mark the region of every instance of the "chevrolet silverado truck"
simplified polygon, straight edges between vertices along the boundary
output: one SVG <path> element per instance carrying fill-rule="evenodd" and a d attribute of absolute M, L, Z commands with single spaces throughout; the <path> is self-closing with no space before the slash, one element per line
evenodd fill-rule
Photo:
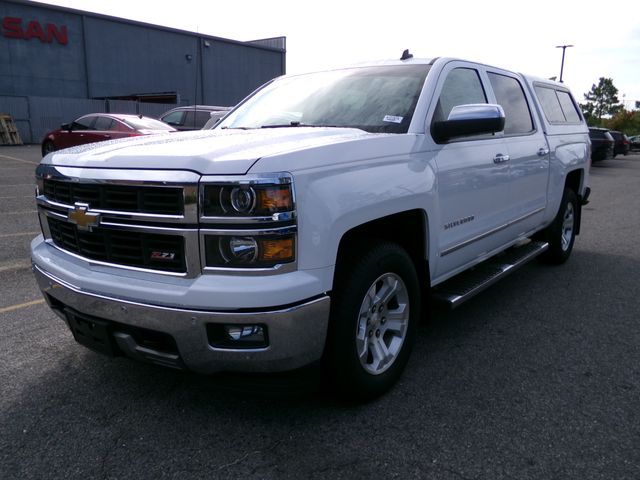
<path fill-rule="evenodd" d="M 48 154 L 36 169 L 37 203 L 42 233 L 31 244 L 33 270 L 48 305 L 65 321 L 77 342 L 108 355 L 123 354 L 143 361 L 201 372 L 281 372 L 319 363 L 330 382 L 344 395 L 366 400 L 381 394 L 395 383 L 407 363 L 421 314 L 428 301 L 441 301 L 455 307 L 537 255 L 556 265 L 567 260 L 580 230 L 581 208 L 589 197 L 590 142 L 583 116 L 566 85 L 472 62 L 450 58 L 416 59 L 404 54 L 403 59 L 275 79 L 252 93 L 212 130 L 160 135 L 86 145 Z"/>

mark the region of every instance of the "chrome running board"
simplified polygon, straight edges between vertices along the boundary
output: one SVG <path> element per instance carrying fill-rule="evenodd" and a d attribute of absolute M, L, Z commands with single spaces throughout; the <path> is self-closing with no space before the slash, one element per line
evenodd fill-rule
<path fill-rule="evenodd" d="M 431 295 L 432 299 L 446 304 L 453 309 L 487 288 L 502 278 L 511 273 L 541 254 L 549 248 L 549 243 L 538 241 L 530 241 L 524 245 L 511 248 L 500 254 L 487 260 L 471 269 L 461 273 L 433 288 Z"/>

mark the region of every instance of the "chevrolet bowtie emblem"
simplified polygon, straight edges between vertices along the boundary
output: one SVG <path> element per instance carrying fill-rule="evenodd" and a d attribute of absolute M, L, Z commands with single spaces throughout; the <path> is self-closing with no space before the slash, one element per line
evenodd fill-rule
<path fill-rule="evenodd" d="M 87 231 L 91 231 L 92 228 L 98 226 L 100 222 L 100 214 L 88 212 L 89 205 L 87 204 L 76 202 L 74 205 L 74 209 L 69 211 L 68 220 L 72 223 L 77 225 L 78 230 Z"/>

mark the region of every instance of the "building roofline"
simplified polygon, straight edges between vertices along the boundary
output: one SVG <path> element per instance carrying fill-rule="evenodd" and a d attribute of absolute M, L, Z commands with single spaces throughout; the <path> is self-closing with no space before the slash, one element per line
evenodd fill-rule
<path fill-rule="evenodd" d="M 111 21 L 142 27 L 171 32 L 225 43 L 281 53 L 286 53 L 286 50 L 253 43 L 250 41 L 242 41 L 184 30 L 166 26 L 148 23 L 130 19 L 66 7 L 29 0 L 0 0 L 0 3 L 7 3 L 35 7 L 88 17 L 96 18 Z"/>

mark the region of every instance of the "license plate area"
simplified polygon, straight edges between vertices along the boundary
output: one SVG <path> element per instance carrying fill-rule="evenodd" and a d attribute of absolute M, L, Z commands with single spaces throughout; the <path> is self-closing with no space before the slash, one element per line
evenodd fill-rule
<path fill-rule="evenodd" d="M 76 341 L 80 344 L 97 352 L 110 356 L 115 356 L 118 352 L 113 340 L 110 330 L 108 322 L 82 316 L 68 309 L 65 309 L 66 316 L 69 327 Z"/>

